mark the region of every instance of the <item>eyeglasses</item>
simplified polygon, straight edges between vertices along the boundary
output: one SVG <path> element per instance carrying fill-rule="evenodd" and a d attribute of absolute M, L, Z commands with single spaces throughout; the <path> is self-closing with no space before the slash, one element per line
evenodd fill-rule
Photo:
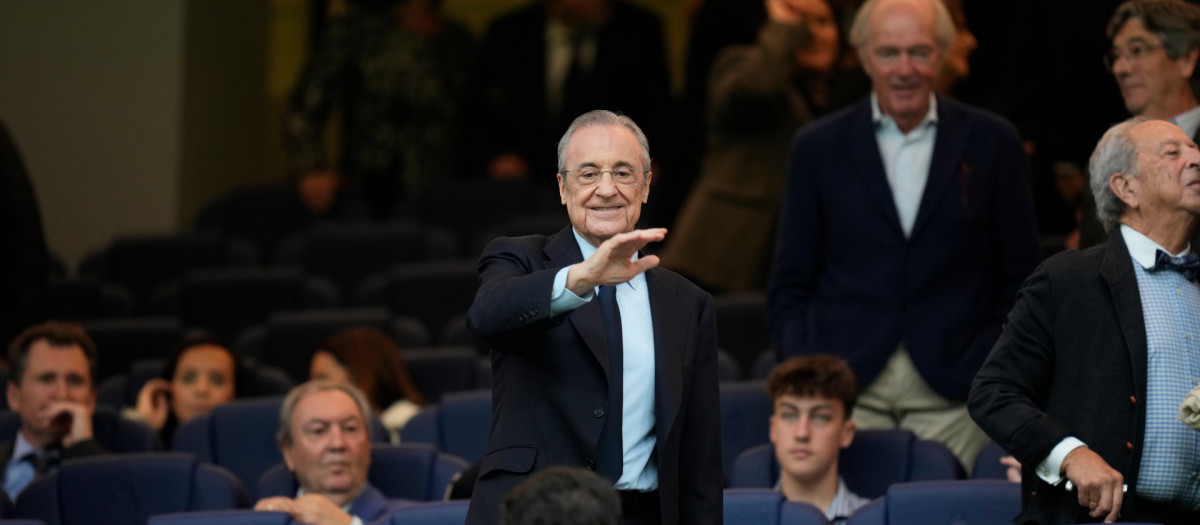
<path fill-rule="evenodd" d="M 1110 52 L 1103 57 L 1104 61 L 1105 67 L 1111 72 L 1117 60 L 1123 58 L 1132 63 L 1137 62 L 1144 58 L 1149 54 L 1163 48 L 1163 45 L 1155 45 L 1137 42 L 1136 41 L 1123 50 L 1114 46 Z"/>
<path fill-rule="evenodd" d="M 604 173 L 609 173 L 615 183 L 626 185 L 633 185 L 639 183 L 640 179 L 636 170 L 630 167 L 621 167 L 608 170 L 602 170 L 595 168 L 583 168 L 576 170 L 568 170 L 563 172 L 572 177 L 576 184 L 583 186 L 590 186 L 599 183 L 602 178 Z M 643 170 L 642 174 L 647 173 Z"/>

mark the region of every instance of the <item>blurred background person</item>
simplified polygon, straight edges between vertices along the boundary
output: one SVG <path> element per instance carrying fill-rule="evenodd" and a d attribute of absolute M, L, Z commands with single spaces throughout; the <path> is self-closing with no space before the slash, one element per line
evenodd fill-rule
<path fill-rule="evenodd" d="M 765 0 L 767 19 L 753 44 L 728 47 L 717 56 L 710 74 L 707 110 L 708 148 L 701 166 L 701 177 L 685 203 L 662 255 L 664 265 L 691 278 L 712 291 L 763 290 L 775 236 L 775 225 L 783 190 L 784 172 L 792 137 L 798 128 L 829 109 L 834 98 L 832 83 L 839 72 L 842 44 L 835 14 L 827 0 Z"/>
<path fill-rule="evenodd" d="M 237 396 L 239 383 L 245 384 L 245 367 L 241 365 L 240 359 L 229 346 L 208 335 L 199 335 L 188 338 L 175 349 L 167 360 L 159 377 L 149 381 L 140 389 L 135 408 L 125 411 L 126 415 L 143 421 L 157 432 L 165 446 L 169 448 L 178 425 L 195 417 L 207 414 L 217 405 L 231 401 Z"/>
<path fill-rule="evenodd" d="M 373 412 L 378 414 L 383 424 L 388 429 L 392 442 L 399 443 L 401 430 L 426 402 L 412 380 L 397 343 L 383 331 L 373 326 L 356 326 L 341 330 L 325 340 L 315 353 L 311 362 L 311 379 L 325 379 L 337 382 L 351 382 L 363 392 Z"/>
<path fill-rule="evenodd" d="M 301 196 L 308 208 L 324 208 L 333 198 L 312 193 L 337 191 L 341 184 L 327 180 L 346 176 L 349 189 L 364 198 L 374 219 L 386 219 L 395 214 L 400 201 L 413 198 L 431 181 L 456 175 L 456 148 L 460 143 L 462 108 L 468 85 L 474 44 L 466 28 L 440 16 L 440 0 L 355 0 L 347 2 L 344 12 L 334 13 L 291 95 L 285 127 L 289 170 L 294 177 L 324 172 L 325 178 L 310 178 L 314 183 L 301 185 Z M 323 137 L 327 122 L 334 108 L 340 110 L 340 159 L 336 165 L 325 160 Z"/>
<path fill-rule="evenodd" d="M 945 60 L 934 79 L 934 87 L 937 92 L 945 96 L 953 96 L 954 88 L 970 74 L 970 56 L 978 46 L 978 41 L 967 25 L 967 19 L 960 0 L 942 0 L 950 15 L 955 28 L 955 37 L 946 55 Z"/>
<path fill-rule="evenodd" d="M 479 83 L 482 121 L 477 138 L 487 174 L 494 179 L 527 179 L 551 186 L 557 166 L 551 147 L 574 118 L 588 110 L 605 109 L 625 114 L 640 124 L 652 144 L 668 144 L 668 137 L 661 135 L 672 104 L 662 25 L 657 15 L 621 0 L 539 0 L 496 19 L 489 25 L 483 47 Z"/>

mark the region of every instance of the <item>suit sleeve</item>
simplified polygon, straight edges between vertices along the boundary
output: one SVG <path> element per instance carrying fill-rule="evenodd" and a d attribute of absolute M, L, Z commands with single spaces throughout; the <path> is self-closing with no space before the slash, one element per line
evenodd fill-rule
<path fill-rule="evenodd" d="M 999 339 L 974 380 L 968 402 L 969 413 L 985 432 L 1026 466 L 1031 468 L 1046 457 L 1056 444 L 1071 435 L 1071 429 L 1042 410 L 1052 382 L 1056 349 L 1052 333 L 1055 322 L 1054 297 L 1051 280 L 1044 267 L 1039 267 L 1028 280 Z"/>
<path fill-rule="evenodd" d="M 468 312 L 467 324 L 470 329 L 493 349 L 503 351 L 520 336 L 548 329 L 561 323 L 563 316 L 552 317 L 550 309 L 551 292 L 557 268 L 546 268 L 515 240 L 510 238 L 498 238 L 489 243 L 485 248 L 480 261 L 480 283 L 474 300 Z"/>
<path fill-rule="evenodd" d="M 692 382 L 680 452 L 680 498 L 684 503 L 681 510 L 681 523 L 717 525 L 723 523 L 723 487 L 721 431 L 719 413 L 720 407 L 717 366 L 716 330 L 711 296 L 705 292 L 700 312 L 696 353 L 692 373 Z"/>
<path fill-rule="evenodd" d="M 815 293 L 822 255 L 819 192 L 815 179 L 819 168 L 819 159 L 812 151 L 813 140 L 807 138 L 803 129 L 795 140 L 787 171 L 787 182 L 779 222 L 775 257 L 768 289 L 768 304 L 772 328 L 772 339 L 779 359 L 801 354 L 808 342 L 807 322 L 809 306 Z"/>

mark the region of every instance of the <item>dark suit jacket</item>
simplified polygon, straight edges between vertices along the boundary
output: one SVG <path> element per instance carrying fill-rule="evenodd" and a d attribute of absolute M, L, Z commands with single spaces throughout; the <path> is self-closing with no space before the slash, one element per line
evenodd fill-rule
<path fill-rule="evenodd" d="M 467 522 L 471 524 L 495 524 L 502 497 L 522 480 L 548 466 L 563 465 L 594 468 L 598 442 L 606 411 L 611 412 L 608 397 L 608 358 L 600 309 L 595 301 L 558 317 L 550 317 L 550 293 L 555 273 L 561 268 L 583 260 L 570 226 L 554 235 L 496 239 L 485 248 L 480 264 L 481 284 L 468 316 L 468 326 L 492 347 L 493 379 L 493 406 L 490 442 L 474 490 Z M 658 475 L 663 525 L 722 523 L 722 476 L 714 319 L 710 295 L 668 270 L 657 268 L 645 273 L 651 306 L 655 351 L 655 392 L 654 405 Z"/>
<path fill-rule="evenodd" d="M 479 112 L 488 116 L 487 125 L 477 127 L 487 135 L 476 139 L 483 142 L 478 149 L 488 156 L 507 151 L 519 152 L 529 163 L 536 180 L 554 181 L 551 176 L 556 170 L 553 147 L 572 120 L 587 111 L 601 108 L 621 112 L 637 121 L 653 145 L 659 142 L 670 105 L 670 87 L 661 22 L 654 14 L 622 1 L 612 1 L 611 19 L 598 31 L 592 90 L 587 94 L 577 94 L 578 104 L 565 108 L 560 118 L 555 119 L 546 112 L 546 9 L 539 1 L 497 19 L 488 27 L 477 85 L 486 91 L 475 98 L 488 106 Z"/>
<path fill-rule="evenodd" d="M 60 457 L 60 461 L 67 461 L 78 458 L 95 456 L 108 454 L 108 451 L 101 446 L 95 439 L 88 439 L 63 449 Z M 15 444 L 16 437 L 0 443 L 0 485 L 4 480 L 4 474 L 8 463 L 11 458 Z"/>
<path fill-rule="evenodd" d="M 390 523 L 392 510 L 406 505 L 400 502 L 388 501 L 379 490 L 368 483 L 359 496 L 351 505 L 348 512 L 353 516 L 357 516 L 367 525 L 385 524 Z"/>
<path fill-rule="evenodd" d="M 1015 128 L 997 116 L 939 97 L 937 133 L 928 179 L 910 239 L 903 234 L 876 141 L 868 98 L 801 129 L 794 140 L 768 298 L 779 357 L 826 351 L 846 358 L 863 386 L 871 384 L 902 340 L 923 378 L 940 396 L 965 401 L 973 376 L 994 343 L 1021 282 L 1037 264 L 1039 251 L 1028 184 L 1028 163 Z"/>
<path fill-rule="evenodd" d="M 1017 521 L 1050 524 L 1096 521 L 1086 516 L 1073 493 L 1045 484 L 1033 470 L 1063 438 L 1075 435 L 1125 477 L 1129 494 L 1124 500 L 1122 515 L 1130 515 L 1135 494 L 1144 434 L 1147 363 L 1147 337 L 1136 276 L 1125 242 L 1117 229 L 1105 244 L 1082 251 L 1066 251 L 1048 259 L 1027 279 L 1003 333 L 974 381 L 969 403 L 970 414 L 989 435 L 1023 464 L 1023 510 Z"/>

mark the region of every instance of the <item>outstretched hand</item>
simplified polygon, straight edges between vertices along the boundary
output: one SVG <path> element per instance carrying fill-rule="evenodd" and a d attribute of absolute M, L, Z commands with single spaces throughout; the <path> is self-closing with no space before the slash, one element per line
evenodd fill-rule
<path fill-rule="evenodd" d="M 597 286 L 614 285 L 628 281 L 637 275 L 659 265 L 659 257 L 652 255 L 644 256 L 635 261 L 630 260 L 633 255 L 650 242 L 658 242 L 664 239 L 667 232 L 666 228 L 651 228 L 653 229 L 636 230 L 616 235 L 602 243 L 594 254 L 584 261 L 574 265 L 568 271 L 566 287 L 579 296 L 585 295 Z"/>

